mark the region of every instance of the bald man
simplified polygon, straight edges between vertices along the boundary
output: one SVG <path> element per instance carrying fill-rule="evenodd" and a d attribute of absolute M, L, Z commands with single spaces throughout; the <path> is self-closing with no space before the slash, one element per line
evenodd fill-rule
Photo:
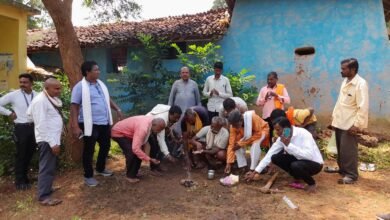
<path fill-rule="evenodd" d="M 38 199 L 41 205 L 52 206 L 60 204 L 62 201 L 58 199 L 50 198 L 53 191 L 52 187 L 53 183 L 57 160 L 57 157 L 60 152 L 61 136 L 63 125 L 63 119 L 61 111 L 62 103 L 59 97 L 61 93 L 61 85 L 59 81 L 53 78 L 49 78 L 44 83 L 44 91 L 38 94 L 36 98 L 33 99 L 27 111 L 27 115 L 32 118 L 34 125 L 36 142 L 37 142 L 39 150 L 39 163 L 38 186 Z"/>
<path fill-rule="evenodd" d="M 166 125 L 165 121 L 161 118 L 155 118 L 152 116 L 133 116 L 118 122 L 113 127 L 111 133 L 112 138 L 118 143 L 122 150 L 125 156 L 126 160 L 126 165 L 127 173 L 126 171 L 127 180 L 131 183 L 136 183 L 140 181 L 139 177 L 138 172 L 140 168 L 142 160 L 149 162 L 153 164 L 157 165 L 161 162 L 154 158 L 150 158 L 142 149 L 143 144 L 146 146 L 150 144 L 147 142 L 151 132 L 155 134 L 160 132 L 165 129 Z"/>
<path fill-rule="evenodd" d="M 199 94 L 198 84 L 194 81 L 190 79 L 190 71 L 188 67 L 185 66 L 180 69 L 180 75 L 181 79 L 175 81 L 172 86 L 169 98 L 168 105 L 171 106 L 176 105 L 180 107 L 183 113 L 187 109 L 194 106 L 201 106 L 200 93 Z M 181 130 L 179 125 L 174 129 L 177 133 L 181 134 Z"/>

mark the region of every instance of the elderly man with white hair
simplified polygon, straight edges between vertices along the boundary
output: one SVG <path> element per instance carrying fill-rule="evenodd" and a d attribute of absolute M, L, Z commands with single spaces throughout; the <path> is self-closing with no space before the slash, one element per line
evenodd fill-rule
<path fill-rule="evenodd" d="M 200 154 L 205 162 L 208 164 L 209 169 L 214 169 L 214 165 L 217 161 L 226 162 L 226 148 L 228 144 L 229 138 L 229 131 L 223 127 L 227 124 L 227 120 L 221 117 L 216 116 L 212 118 L 211 125 L 203 127 L 190 141 L 192 145 L 196 147 L 196 153 Z"/>

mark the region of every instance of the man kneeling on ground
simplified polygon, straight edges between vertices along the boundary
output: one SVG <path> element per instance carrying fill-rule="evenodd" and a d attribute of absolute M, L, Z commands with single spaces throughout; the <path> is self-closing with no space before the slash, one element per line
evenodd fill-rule
<path fill-rule="evenodd" d="M 139 176 L 138 172 L 140 168 L 142 160 L 158 165 L 160 161 L 154 158 L 151 158 L 142 151 L 142 145 L 148 145 L 148 142 L 147 142 L 151 132 L 156 134 L 160 132 L 165 129 L 166 125 L 164 120 L 160 118 L 153 118 L 153 116 L 133 116 L 118 122 L 113 126 L 111 135 L 114 140 L 118 143 L 124 154 L 126 159 L 126 172 L 127 179 L 130 183 L 134 183 L 139 182 Z"/>
<path fill-rule="evenodd" d="M 215 169 L 218 161 L 224 163 L 226 160 L 226 149 L 228 142 L 229 138 L 229 134 L 228 130 L 224 127 L 227 121 L 223 118 L 217 116 L 212 118 L 211 125 L 203 127 L 191 140 L 190 143 L 195 146 L 197 151 L 208 166 L 208 169 Z"/>
<path fill-rule="evenodd" d="M 265 121 L 253 111 L 247 111 L 242 115 L 239 110 L 235 109 L 236 110 L 231 111 L 228 118 L 230 125 L 230 132 L 229 143 L 227 151 L 227 160 L 226 164 L 225 173 L 231 173 L 231 167 L 236 159 L 238 167 L 241 171 L 245 171 L 247 166 L 246 153 L 246 147 L 251 145 L 250 150 L 251 163 L 249 172 L 253 172 L 260 159 L 261 154 L 261 150 L 260 146 L 265 144 L 268 140 L 269 128 L 268 123 Z"/>
<path fill-rule="evenodd" d="M 322 169 L 324 161 L 316 143 L 313 138 L 310 132 L 303 128 L 292 126 L 289 120 L 284 117 L 280 117 L 273 122 L 274 129 L 279 137 L 262 160 L 251 175 L 246 176 L 247 181 L 253 180 L 255 176 L 260 174 L 265 167 L 270 164 L 270 162 L 284 170 L 294 177 L 295 181 L 289 185 L 294 188 L 301 189 L 305 188 L 304 184 L 299 183 L 299 180 L 303 180 L 307 184 L 306 189 L 309 192 L 315 192 L 316 188 L 316 183 L 312 176 L 318 174 Z"/>

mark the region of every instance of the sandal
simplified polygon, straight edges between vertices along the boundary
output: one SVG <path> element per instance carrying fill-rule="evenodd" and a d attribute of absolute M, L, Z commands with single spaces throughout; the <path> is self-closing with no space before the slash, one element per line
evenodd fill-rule
<path fill-rule="evenodd" d="M 368 168 L 366 163 L 361 163 L 359 167 L 359 170 L 362 171 L 368 171 Z"/>
<path fill-rule="evenodd" d="M 289 184 L 288 185 L 288 186 L 296 189 L 305 189 L 305 185 L 301 183 L 297 182 L 293 182 Z"/>
<path fill-rule="evenodd" d="M 344 177 L 338 180 L 338 184 L 353 184 L 357 181 L 352 179 L 352 178 L 345 176 L 347 177 Z"/>
<path fill-rule="evenodd" d="M 61 201 L 63 200 L 49 198 L 47 199 L 46 199 L 42 201 L 40 201 L 40 204 L 44 206 L 55 206 L 63 202 Z"/>
<path fill-rule="evenodd" d="M 337 167 L 328 167 L 328 166 L 324 168 L 324 172 L 329 173 L 338 173 L 339 172 L 339 168 Z"/>

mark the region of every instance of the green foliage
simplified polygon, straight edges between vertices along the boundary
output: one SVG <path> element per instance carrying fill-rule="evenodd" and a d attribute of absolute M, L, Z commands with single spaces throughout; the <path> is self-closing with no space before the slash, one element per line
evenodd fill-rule
<path fill-rule="evenodd" d="M 106 22 L 111 22 L 123 20 L 127 20 L 131 18 L 139 18 L 141 10 L 141 6 L 135 1 L 131 0 L 84 0 L 82 5 L 89 8 L 93 13 L 91 13 L 92 17 L 90 19 L 91 21 Z"/>
<path fill-rule="evenodd" d="M 88 8 L 94 13 L 90 13 L 91 17 L 89 19 L 94 23 L 111 22 L 123 20 L 127 20 L 130 18 L 139 18 L 141 10 L 141 6 L 135 1 L 131 0 L 83 0 L 83 6 Z M 17 0 L 18 2 L 26 4 L 36 9 L 40 10 L 41 14 L 33 16 L 29 16 L 28 21 L 28 29 L 43 28 L 53 28 L 54 26 L 53 22 L 50 16 L 41 0 Z"/>
<path fill-rule="evenodd" d="M 32 16 L 28 16 L 28 24 L 27 22 L 28 29 L 32 29 L 49 28 L 53 28 L 54 26 L 53 22 L 50 16 L 44 6 L 41 0 L 20 0 L 20 2 L 32 7 L 40 11 L 39 15 Z"/>
<path fill-rule="evenodd" d="M 6 116 L 0 116 L 0 170 L 0 176 L 2 176 L 10 173 L 14 163 L 15 147 L 15 145 L 12 138 L 13 134 L 14 125 L 12 121 Z"/>
<path fill-rule="evenodd" d="M 380 143 L 378 147 L 372 148 L 367 147 L 360 145 L 359 146 L 359 161 L 369 163 L 375 163 L 378 169 L 379 168 L 390 168 L 390 142 L 385 142 L 387 143 Z"/>
<path fill-rule="evenodd" d="M 224 0 L 214 0 L 213 3 L 212 9 L 226 8 L 227 6 L 226 1 Z"/>
<path fill-rule="evenodd" d="M 130 113 L 132 115 L 144 114 L 154 106 L 159 103 L 166 103 L 167 101 L 172 83 L 174 82 L 175 78 L 173 77 L 174 73 L 167 70 L 162 66 L 162 59 L 165 55 L 170 44 L 163 39 L 158 40 L 148 35 L 139 35 L 138 37 L 144 48 L 131 54 L 132 59 L 135 64 L 142 66 L 142 70 L 138 71 L 132 71 L 127 68 L 120 74 L 109 74 L 108 82 L 112 85 L 114 90 L 113 97 L 119 103 L 132 103 L 133 107 Z"/>
<path fill-rule="evenodd" d="M 210 42 L 202 46 L 193 44 L 188 46 L 188 52 L 184 54 L 177 44 L 174 43 L 170 45 L 177 50 L 178 58 L 183 65 L 189 67 L 191 71 L 191 78 L 199 84 L 202 85 L 204 84 L 205 76 L 213 71 L 213 66 L 215 62 L 222 60 L 222 56 L 218 52 L 220 46 Z"/>
<path fill-rule="evenodd" d="M 251 83 L 256 79 L 255 75 L 248 75 L 249 70 L 245 69 L 242 69 L 239 73 L 233 72 L 228 73 L 227 76 L 229 79 L 232 89 L 234 97 L 235 96 L 241 97 L 244 101 L 250 104 L 257 98 L 258 94 L 257 90 L 258 90 L 256 86 L 249 84 Z"/>

